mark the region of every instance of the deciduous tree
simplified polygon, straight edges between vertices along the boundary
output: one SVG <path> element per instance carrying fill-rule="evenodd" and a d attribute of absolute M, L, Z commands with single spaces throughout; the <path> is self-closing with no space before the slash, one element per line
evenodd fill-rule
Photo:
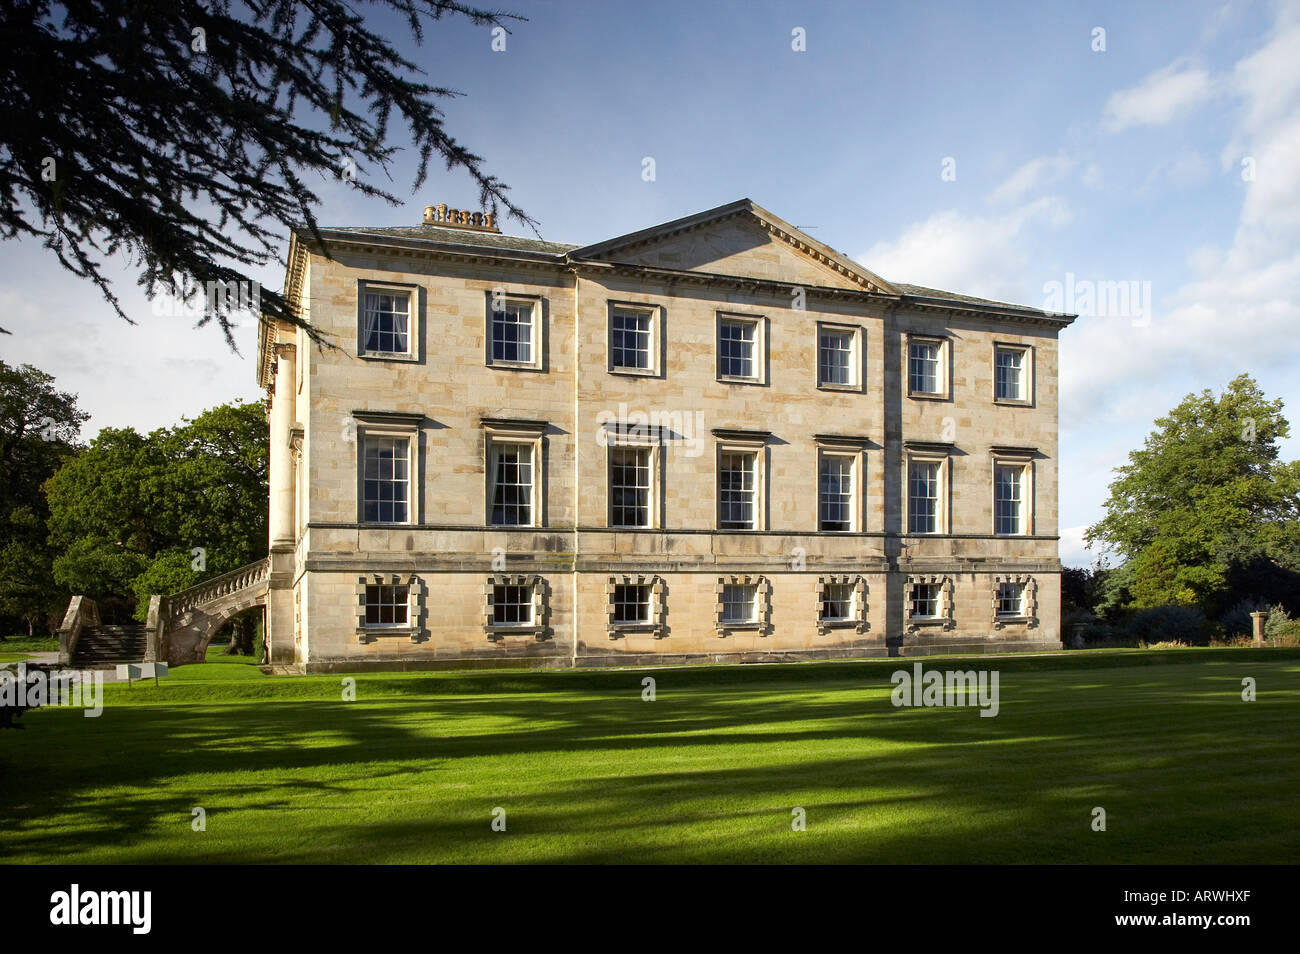
<path fill-rule="evenodd" d="M 1236 569 L 1262 558 L 1275 567 L 1295 569 L 1300 521 L 1300 462 L 1281 461 L 1278 442 L 1290 434 L 1280 400 L 1267 400 L 1252 377 L 1242 374 L 1217 396 L 1208 390 L 1189 395 L 1165 417 L 1159 418 L 1141 450 L 1132 451 L 1111 485 L 1105 516 L 1084 534 L 1089 543 L 1104 543 L 1129 561 L 1131 593 L 1136 605 L 1195 604 L 1215 611 L 1232 595 L 1225 592 Z"/>
<path fill-rule="evenodd" d="M 56 390 L 52 376 L 29 365 L 14 367 L 0 361 L 0 617 L 21 621 L 30 635 L 66 604 L 67 596 L 54 585 L 52 570 L 53 555 L 47 543 L 47 507 L 41 484 L 77 451 L 80 426 L 89 416 L 77 407 L 75 395 Z M 0 639 L 7 625 L 0 621 Z"/>

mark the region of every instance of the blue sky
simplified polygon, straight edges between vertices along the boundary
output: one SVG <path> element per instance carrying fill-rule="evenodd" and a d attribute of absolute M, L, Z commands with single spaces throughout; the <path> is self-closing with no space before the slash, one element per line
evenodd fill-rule
<path fill-rule="evenodd" d="M 526 16 L 496 53 L 488 30 L 452 20 L 429 26 L 423 47 L 401 41 L 433 81 L 466 94 L 444 105 L 449 129 L 500 177 L 550 240 L 589 243 L 747 196 L 887 278 L 1042 306 L 1047 282 L 1067 280 L 1151 283 L 1150 317 L 1085 315 L 1061 335 L 1062 559 L 1073 565 L 1088 561 L 1078 542 L 1083 527 L 1099 518 L 1110 474 L 1162 414 L 1191 390 L 1219 389 L 1242 370 L 1254 374 L 1270 397 L 1282 397 L 1300 427 L 1297 330 L 1300 326 L 1300 3 L 721 3 L 519 2 L 504 5 Z M 136 326 L 120 322 L 90 288 L 65 275 L 36 243 L 7 243 L 0 261 L 0 324 L 16 333 L 0 340 L 4 360 L 30 362 L 56 375 L 93 415 L 87 435 L 105 425 L 162 426 L 234 397 L 256 398 L 252 323 L 239 330 L 240 355 L 229 354 L 217 330 L 151 314 L 129 268 L 117 264 L 118 290 Z M 320 182 L 322 223 L 338 225 L 414 225 L 427 203 L 472 207 L 477 194 L 465 175 L 437 168 L 415 196 L 409 151 L 392 166 L 390 191 L 410 200 L 398 208 L 351 193 L 343 182 Z M 282 265 L 257 275 L 269 287 L 281 287 Z M 655 158 L 655 181 L 641 178 L 643 158 Z M 806 50 L 791 49 L 794 28 L 804 29 Z M 1094 50 L 1096 27 L 1105 30 L 1105 51 Z M 948 158 L 956 178 L 940 176 Z"/>

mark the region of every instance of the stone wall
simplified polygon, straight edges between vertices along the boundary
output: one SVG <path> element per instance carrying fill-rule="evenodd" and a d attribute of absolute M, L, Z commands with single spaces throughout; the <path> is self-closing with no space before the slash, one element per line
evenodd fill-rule
<path fill-rule="evenodd" d="M 293 572 L 295 655 L 310 666 L 484 664 L 545 665 L 864 655 L 948 650 L 995 651 L 1059 646 L 1059 562 L 1057 558 L 1057 327 L 989 315 L 975 316 L 857 295 L 843 278 L 742 226 L 700 241 L 681 240 L 628 257 L 659 265 L 808 282 L 803 299 L 789 289 L 537 264 L 495 264 L 446 256 L 336 251 L 334 261 L 311 256 L 306 304 L 313 322 L 337 348 L 318 350 L 297 333 L 301 456 L 295 515 L 298 538 Z M 416 525 L 381 528 L 359 525 L 357 411 L 419 414 Z M 543 526 L 535 529 L 488 529 L 484 417 L 543 421 Z M 661 415 L 671 433 L 659 446 L 657 528 L 646 532 L 608 528 L 608 421 L 639 412 Z M 741 533 L 716 531 L 716 429 L 765 431 L 761 530 Z M 358 289 L 365 280 L 412 286 L 417 291 L 417 356 L 410 361 L 357 357 Z M 416 575 L 426 588 L 427 633 L 410 637 L 357 638 L 357 579 L 371 573 Z M 489 296 L 498 288 L 542 302 L 543 360 L 540 370 L 506 370 L 484 362 Z M 946 533 L 931 537 L 903 535 L 906 454 L 914 441 L 947 445 L 951 519 Z M 484 629 L 484 585 L 504 556 L 506 573 L 540 575 L 548 587 L 548 634 L 489 639 Z M 817 467 L 826 436 L 859 438 L 858 524 L 852 534 L 817 533 Z M 1017 537 L 993 537 L 992 474 L 994 447 L 1032 448 L 1033 533 Z M 663 632 L 609 637 L 606 589 L 611 573 L 656 577 L 666 591 Z M 607 320 L 610 301 L 657 308 L 654 374 L 610 373 Z M 715 341 L 720 311 L 761 317 L 765 340 L 763 380 L 755 385 L 719 381 Z M 717 634 L 717 578 L 734 574 L 762 576 L 772 585 L 770 628 L 764 633 Z M 857 328 L 861 337 L 859 388 L 818 388 L 815 333 L 819 321 Z M 861 576 L 868 592 L 863 629 L 818 631 L 817 580 L 828 573 Z M 940 399 L 908 397 L 905 376 L 908 334 L 941 335 L 948 343 L 949 392 Z M 922 574 L 951 578 L 952 625 L 908 630 L 904 603 L 908 577 Z M 1032 353 L 1032 399 L 1017 407 L 993 401 L 993 342 L 1027 345 Z M 1037 593 L 1036 623 L 995 626 L 991 604 L 998 574 L 1032 577 Z"/>

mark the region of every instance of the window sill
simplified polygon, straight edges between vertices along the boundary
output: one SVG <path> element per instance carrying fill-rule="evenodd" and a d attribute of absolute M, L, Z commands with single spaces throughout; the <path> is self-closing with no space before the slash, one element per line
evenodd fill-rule
<path fill-rule="evenodd" d="M 650 368 L 608 367 L 607 372 L 611 374 L 638 377 L 649 377 L 651 378 L 659 376 L 658 370 L 654 368 Z"/>
<path fill-rule="evenodd" d="M 950 394 L 943 392 L 916 392 L 908 390 L 908 398 L 919 400 L 946 401 L 950 400 Z"/>
<path fill-rule="evenodd" d="M 408 363 L 419 363 L 419 356 L 414 354 L 406 353 L 363 352 L 358 352 L 357 357 L 363 360 L 372 361 L 386 361 Z"/>
<path fill-rule="evenodd" d="M 734 385 L 762 385 L 766 383 L 762 379 L 756 378 L 736 377 L 721 375 L 717 375 L 716 380 L 720 383 Z"/>
<path fill-rule="evenodd" d="M 836 384 L 819 382 L 816 386 L 818 390 L 825 391 L 852 393 L 862 393 L 863 389 L 862 385 L 858 384 Z"/>
<path fill-rule="evenodd" d="M 997 616 L 994 621 L 995 628 L 1000 628 L 1007 625 L 1024 625 L 1033 626 L 1037 624 L 1037 618 L 1029 616 Z"/>
<path fill-rule="evenodd" d="M 364 644 L 374 641 L 379 638 L 396 637 L 404 637 L 413 642 L 420 642 L 421 630 L 407 626 L 374 626 L 357 628 L 356 632 L 357 642 Z"/>
<path fill-rule="evenodd" d="M 609 639 L 616 639 L 630 635 L 652 635 L 659 639 L 663 636 L 662 627 L 658 624 L 646 622 L 647 623 L 614 623 L 609 626 Z"/>
<path fill-rule="evenodd" d="M 540 640 L 545 638 L 545 628 L 536 624 L 503 624 L 490 626 L 487 635 L 490 640 L 497 640 L 507 636 L 525 636 L 530 635 Z"/>
<path fill-rule="evenodd" d="M 1032 407 L 1034 403 L 1030 400 L 1024 399 L 1018 399 L 996 398 L 992 399 L 995 405 L 1006 406 Z"/>
<path fill-rule="evenodd" d="M 544 372 L 545 369 L 540 365 L 536 363 L 513 362 L 498 360 L 491 360 L 486 363 L 487 368 L 502 370 Z"/>

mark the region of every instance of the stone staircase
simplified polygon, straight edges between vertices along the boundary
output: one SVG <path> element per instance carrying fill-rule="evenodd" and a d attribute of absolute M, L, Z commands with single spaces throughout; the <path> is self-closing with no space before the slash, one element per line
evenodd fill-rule
<path fill-rule="evenodd" d="M 203 662 L 210 639 L 227 621 L 258 606 L 265 606 L 269 593 L 270 561 L 268 557 L 211 579 L 170 596 L 152 595 L 145 624 L 103 625 L 95 601 L 84 595 L 73 595 L 59 631 L 59 664 L 106 668 L 121 663 L 165 661 L 172 665 Z"/>
<path fill-rule="evenodd" d="M 83 629 L 76 644 L 71 661 L 74 666 L 87 669 L 111 667 L 121 663 L 138 663 L 144 661 L 147 645 L 146 626 L 142 624 L 125 625 L 103 625 Z"/>

